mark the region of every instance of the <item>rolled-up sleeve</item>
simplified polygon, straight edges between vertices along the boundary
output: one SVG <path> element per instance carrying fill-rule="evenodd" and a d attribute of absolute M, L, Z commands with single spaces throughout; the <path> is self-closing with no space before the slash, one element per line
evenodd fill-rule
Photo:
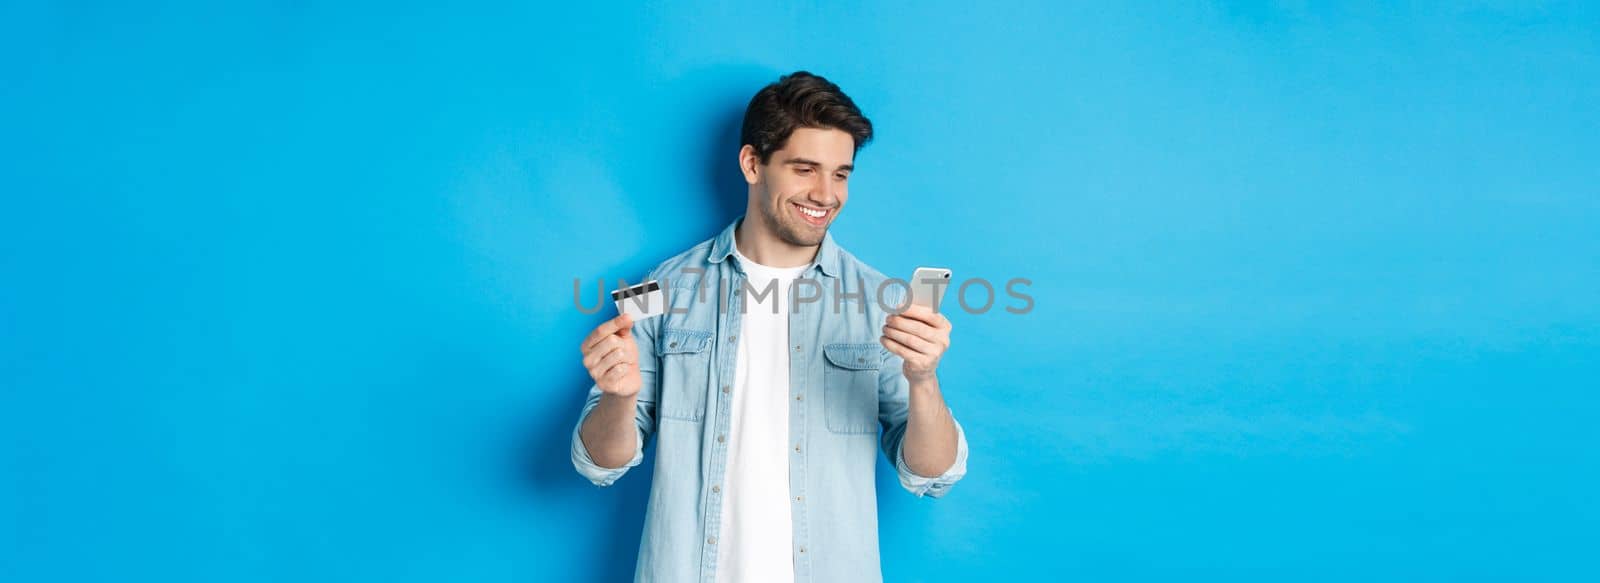
<path fill-rule="evenodd" d="M 608 487 L 630 469 L 642 463 L 644 446 L 655 430 L 655 407 L 657 391 L 659 360 L 655 357 L 654 342 L 655 334 L 654 319 L 634 323 L 632 333 L 639 348 L 639 366 L 642 384 L 636 400 L 635 413 L 636 444 L 632 458 L 619 468 L 608 468 L 600 466 L 594 462 L 582 439 L 581 432 L 584 422 L 599 403 L 602 393 L 597 385 L 592 385 L 571 436 L 571 460 L 577 472 L 597 486 Z"/>
<path fill-rule="evenodd" d="M 903 454 L 903 438 L 895 450 L 895 463 L 900 484 L 908 491 L 919 497 L 925 496 L 937 498 L 942 496 L 958 481 L 966 474 L 967 467 L 968 447 L 962 426 L 954 419 L 953 412 L 951 419 L 957 430 L 957 452 L 955 460 L 945 472 L 935 477 L 924 477 L 913 472 L 905 462 Z"/>
<path fill-rule="evenodd" d="M 632 468 L 640 464 L 643 458 L 643 446 L 647 437 L 644 427 L 638 420 L 636 411 L 636 444 L 633 457 L 620 468 L 606 468 L 598 465 L 594 462 L 582 440 L 581 429 L 584 421 L 592 410 L 598 405 L 599 395 L 598 389 L 593 389 L 573 432 L 571 443 L 571 457 L 573 465 L 580 474 L 597 486 L 604 487 L 609 486 Z"/>
<path fill-rule="evenodd" d="M 909 382 L 902 373 L 903 360 L 886 349 L 881 349 L 883 364 L 879 371 L 879 420 L 882 430 L 880 441 L 882 451 L 894 466 L 900 483 L 905 490 L 919 497 L 942 497 L 957 482 L 965 476 L 967 470 L 968 446 L 963 428 L 951 410 L 950 417 L 957 431 L 957 451 L 955 460 L 949 468 L 939 476 L 930 477 L 917 475 L 906 465 L 903 455 L 903 444 L 909 418 Z"/>

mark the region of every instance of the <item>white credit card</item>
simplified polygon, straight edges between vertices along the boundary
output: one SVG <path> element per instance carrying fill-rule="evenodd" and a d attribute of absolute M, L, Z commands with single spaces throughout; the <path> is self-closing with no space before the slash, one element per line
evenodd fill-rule
<path fill-rule="evenodd" d="M 623 314 L 629 314 L 635 322 L 645 319 L 665 314 L 667 310 L 665 294 L 657 281 L 653 280 L 611 292 L 613 300 L 619 312 Z"/>

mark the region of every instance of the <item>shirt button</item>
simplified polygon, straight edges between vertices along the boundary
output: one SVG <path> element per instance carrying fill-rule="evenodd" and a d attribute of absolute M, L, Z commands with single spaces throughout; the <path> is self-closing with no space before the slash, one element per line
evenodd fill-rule
<path fill-rule="evenodd" d="M 801 445 L 797 444 L 794 449 L 798 453 L 802 451 Z"/>
<path fill-rule="evenodd" d="M 716 543 L 716 539 L 713 535 L 713 537 L 708 537 L 707 542 L 709 544 L 714 544 Z"/>
<path fill-rule="evenodd" d="M 799 495 L 794 498 L 798 502 L 803 502 L 803 495 Z"/>
<path fill-rule="evenodd" d="M 720 433 L 717 437 L 718 442 L 720 443 L 725 442 L 725 435 Z"/>
<path fill-rule="evenodd" d="M 736 341 L 737 335 L 733 335 L 728 338 L 729 342 L 732 342 Z"/>
<path fill-rule="evenodd" d="M 718 485 L 714 485 L 711 489 L 713 493 L 720 493 L 720 486 Z"/>
<path fill-rule="evenodd" d="M 731 389 L 731 387 L 725 384 L 722 388 L 722 392 L 726 394 L 726 393 L 730 393 Z"/>
<path fill-rule="evenodd" d="M 675 347 L 679 344 L 675 341 L 669 343 L 669 347 Z"/>
<path fill-rule="evenodd" d="M 800 546 L 799 549 L 798 549 L 800 553 L 804 553 L 807 551 L 806 550 L 804 546 Z"/>
<path fill-rule="evenodd" d="M 800 345 L 796 345 L 794 349 L 798 352 L 802 350 L 802 346 Z"/>
<path fill-rule="evenodd" d="M 796 398 L 797 401 L 803 401 L 803 393 L 801 394 L 797 394 L 795 398 Z"/>

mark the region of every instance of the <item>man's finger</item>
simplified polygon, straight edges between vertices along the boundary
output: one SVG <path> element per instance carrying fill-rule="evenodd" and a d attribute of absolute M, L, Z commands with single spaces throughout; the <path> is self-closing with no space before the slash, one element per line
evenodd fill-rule
<path fill-rule="evenodd" d="M 618 337 L 614 335 L 608 335 L 601 338 L 585 349 L 585 355 L 592 355 L 596 354 L 603 355 L 615 347 L 627 344 Z"/>
<path fill-rule="evenodd" d="M 613 319 L 617 324 L 619 328 L 617 334 L 620 337 L 626 339 L 631 335 L 631 329 L 633 322 L 631 315 L 624 313 Z"/>
<path fill-rule="evenodd" d="M 598 326 L 587 335 L 583 341 L 580 350 L 586 353 L 590 352 L 597 343 L 604 338 L 610 335 L 606 330 L 610 320 Z"/>
<path fill-rule="evenodd" d="M 609 369 L 619 363 L 631 362 L 625 350 L 614 350 L 598 361 L 594 369 L 600 371 L 604 371 Z"/>
<path fill-rule="evenodd" d="M 613 365 L 596 378 L 602 380 L 618 380 L 629 372 L 633 363 L 629 362 L 619 362 Z"/>
<path fill-rule="evenodd" d="M 584 362 L 585 368 L 593 368 L 600 363 L 607 357 L 620 351 L 626 352 L 625 346 L 618 345 L 608 347 L 604 346 L 599 346 L 593 351 L 585 357 Z"/>
<path fill-rule="evenodd" d="M 926 324 L 933 327 L 940 327 L 944 320 L 942 315 L 933 311 L 927 307 L 919 304 L 913 304 L 898 315 L 903 317 L 912 319 Z"/>
<path fill-rule="evenodd" d="M 919 353 L 926 355 L 938 354 L 938 345 L 930 341 L 904 331 L 893 328 L 886 328 L 883 334 L 890 339 Z"/>
<path fill-rule="evenodd" d="M 903 359 L 911 357 L 917 356 L 916 352 L 891 338 L 884 336 L 880 336 L 880 343 L 884 345 L 887 349 Z"/>
<path fill-rule="evenodd" d="M 937 328 L 924 322 L 908 318 L 902 318 L 891 316 L 886 319 L 886 326 L 893 329 L 899 329 L 920 337 L 927 338 L 937 337 L 939 332 Z"/>
<path fill-rule="evenodd" d="M 626 330 L 631 328 L 632 319 L 630 315 L 624 313 L 602 323 L 586 338 L 583 346 L 586 351 L 595 344 L 607 337 L 613 335 L 620 329 Z"/>

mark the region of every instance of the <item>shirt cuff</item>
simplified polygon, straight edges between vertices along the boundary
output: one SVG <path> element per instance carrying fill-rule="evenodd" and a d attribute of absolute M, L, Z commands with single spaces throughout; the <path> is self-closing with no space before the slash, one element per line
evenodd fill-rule
<path fill-rule="evenodd" d="M 919 497 L 927 496 L 937 498 L 942 496 L 958 481 L 964 476 L 967 470 L 968 446 L 962 426 L 954 419 L 953 412 L 951 418 L 957 432 L 957 453 L 954 462 L 944 473 L 936 477 L 926 477 L 916 474 L 905 463 L 903 454 L 904 440 L 896 454 L 896 467 L 900 483 L 906 490 Z"/>
<path fill-rule="evenodd" d="M 581 437 L 581 428 L 589 413 L 585 410 L 573 432 L 571 447 L 571 457 L 573 465 L 580 474 L 597 486 L 606 487 L 611 485 L 631 468 L 641 463 L 643 458 L 643 438 L 642 431 L 636 427 L 636 445 L 633 457 L 621 467 L 615 468 L 607 468 L 596 465 L 586 448 Z"/>

